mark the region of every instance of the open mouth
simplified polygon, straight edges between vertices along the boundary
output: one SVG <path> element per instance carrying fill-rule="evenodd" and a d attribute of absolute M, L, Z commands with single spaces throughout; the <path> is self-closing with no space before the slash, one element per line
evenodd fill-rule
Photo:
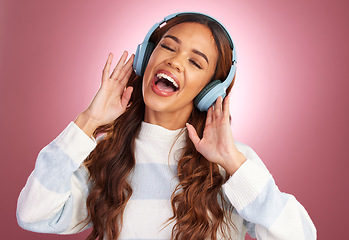
<path fill-rule="evenodd" d="M 156 86 L 161 92 L 168 93 L 173 93 L 179 90 L 179 86 L 177 82 L 170 76 L 162 72 L 158 73 L 155 76 L 154 82 Z"/>

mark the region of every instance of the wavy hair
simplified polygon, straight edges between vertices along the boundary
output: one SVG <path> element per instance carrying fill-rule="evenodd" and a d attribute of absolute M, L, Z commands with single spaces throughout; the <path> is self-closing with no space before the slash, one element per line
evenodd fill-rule
<path fill-rule="evenodd" d="M 105 134 L 104 139 L 100 141 L 84 162 L 88 169 L 93 186 L 87 199 L 88 220 L 93 223 L 93 229 L 87 239 L 118 239 L 123 223 L 123 213 L 126 205 L 132 194 L 132 188 L 127 179 L 135 165 L 134 148 L 134 143 L 144 117 L 145 106 L 142 95 L 142 78 L 132 73 L 127 85 L 134 88 L 129 104 L 125 112 L 112 123 L 98 127 L 94 133 L 94 137 L 101 133 Z M 167 222 L 175 222 L 172 232 L 171 239 L 175 240 L 184 239 L 217 239 L 218 234 L 228 238 L 230 234 L 225 231 L 231 227 L 235 227 L 231 219 L 232 207 L 225 199 L 221 187 L 227 180 L 229 176 L 222 176 L 219 169 L 218 165 L 207 160 L 196 150 L 188 136 L 178 164 L 178 175 L 179 183 L 172 195 L 171 200 L 173 215 Z M 166 25 L 154 31 L 150 40 L 156 44 L 160 41 L 161 37 L 172 27 L 178 24 L 186 22 L 195 22 L 207 26 L 212 32 L 218 51 L 218 59 L 213 79 L 225 79 L 231 66 L 232 60 L 232 52 L 227 37 L 220 25 L 203 15 L 193 14 L 184 14 L 171 19 Z M 196 129 L 200 137 L 202 137 L 206 119 L 206 112 L 200 112 L 195 106 L 188 120 Z M 235 78 L 227 90 L 227 95 L 234 83 Z"/>

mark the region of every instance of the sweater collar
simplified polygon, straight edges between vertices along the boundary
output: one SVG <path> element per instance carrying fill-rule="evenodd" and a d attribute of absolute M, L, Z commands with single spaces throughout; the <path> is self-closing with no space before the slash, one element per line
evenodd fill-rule
<path fill-rule="evenodd" d="M 161 126 L 148 123 L 142 121 L 140 131 L 138 137 L 141 138 L 148 138 L 157 139 L 165 141 L 171 141 L 175 139 L 179 136 L 179 139 L 184 140 L 187 133 L 186 127 L 180 129 L 174 130 L 169 130 Z"/>

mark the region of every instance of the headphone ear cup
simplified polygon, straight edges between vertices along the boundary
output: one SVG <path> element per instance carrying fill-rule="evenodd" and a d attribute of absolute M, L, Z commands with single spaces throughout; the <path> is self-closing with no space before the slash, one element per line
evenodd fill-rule
<path fill-rule="evenodd" d="M 154 43 L 150 42 L 143 42 L 142 44 L 138 45 L 135 56 L 133 64 L 133 68 L 135 71 L 136 75 L 141 76 L 143 76 L 144 72 L 150 57 L 152 52 L 153 52 L 155 45 Z"/>
<path fill-rule="evenodd" d="M 210 106 L 214 103 L 219 96 L 221 96 L 224 98 L 226 94 L 225 89 L 221 81 L 219 80 L 215 80 L 206 85 L 204 89 L 201 90 L 194 100 L 194 103 L 197 108 L 201 111 L 207 111 Z"/>
<path fill-rule="evenodd" d="M 147 45 L 147 46 L 146 50 L 144 54 L 144 58 L 142 67 L 142 71 L 141 75 L 142 77 L 146 68 L 151 55 L 155 47 L 155 44 L 151 42 L 150 41 Z"/>
<path fill-rule="evenodd" d="M 199 103 L 210 90 L 215 86 L 220 83 L 222 82 L 219 80 L 215 80 L 211 82 L 205 86 L 195 98 L 194 101 L 195 106 L 198 106 Z"/>

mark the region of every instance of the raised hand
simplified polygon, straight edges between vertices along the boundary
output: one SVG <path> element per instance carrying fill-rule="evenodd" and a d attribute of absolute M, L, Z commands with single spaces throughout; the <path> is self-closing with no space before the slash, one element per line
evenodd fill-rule
<path fill-rule="evenodd" d="M 102 77 L 101 86 L 87 109 L 78 116 L 75 122 L 87 135 L 91 136 L 95 129 L 99 126 L 110 123 L 120 116 L 125 110 L 131 96 L 133 89 L 132 87 L 125 88 L 132 71 L 132 66 L 134 55 L 131 56 L 126 63 L 128 53 L 125 51 L 118 62 L 111 75 L 110 76 L 110 71 L 113 55 L 110 53 L 102 73 Z"/>
<path fill-rule="evenodd" d="M 215 107 L 211 106 L 207 113 L 206 124 L 204 130 L 202 139 L 199 138 L 195 129 L 192 125 L 188 124 L 187 125 L 189 136 L 197 150 L 199 152 L 207 159 L 212 162 L 219 164 L 231 175 L 239 168 L 246 159 L 242 153 L 238 151 L 235 145 L 229 121 L 229 98 L 225 97 L 224 104 L 221 96 L 216 101 Z"/>

